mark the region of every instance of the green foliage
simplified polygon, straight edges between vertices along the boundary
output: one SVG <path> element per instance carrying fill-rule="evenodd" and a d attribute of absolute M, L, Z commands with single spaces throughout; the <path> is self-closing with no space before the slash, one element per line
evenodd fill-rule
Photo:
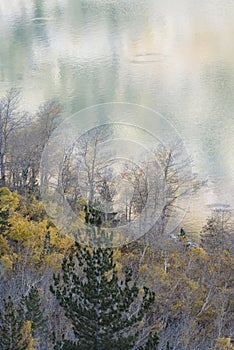
<path fill-rule="evenodd" d="M 14 306 L 14 304 L 10 295 L 7 300 L 3 299 L 2 308 L 0 314 L 0 350 L 31 350 L 35 349 L 36 340 L 33 338 L 38 336 L 39 331 L 43 329 L 44 322 L 43 315 L 41 310 L 40 299 L 38 291 L 35 287 L 32 287 L 27 296 L 22 296 L 18 307 Z"/>
<path fill-rule="evenodd" d="M 107 248 L 92 248 L 94 249 L 82 248 L 77 242 L 75 260 L 72 254 L 62 262 L 62 277 L 59 275 L 54 276 L 54 286 L 51 286 L 51 292 L 54 294 L 65 311 L 66 317 L 72 322 L 75 339 L 75 341 L 67 340 L 63 340 L 61 349 L 88 349 L 92 350 L 107 349 L 114 349 L 118 350 L 123 349 L 133 349 L 138 337 L 137 325 L 142 321 L 146 313 L 154 301 L 156 295 L 144 286 L 142 299 L 139 302 L 139 289 L 136 284 L 132 279 L 132 272 L 128 267 L 125 271 L 124 278 L 120 279 L 115 269 L 115 264 L 113 260 L 113 251 Z"/>
<path fill-rule="evenodd" d="M 111 258 L 104 249 L 83 249 L 79 247 L 72 252 L 77 255 L 65 259 L 64 267 L 68 276 L 65 284 L 62 274 L 53 290 L 60 289 L 61 297 L 60 304 L 64 303 L 64 309 L 68 318 L 50 302 L 51 295 L 38 276 L 46 278 L 59 269 L 65 252 L 71 247 L 72 242 L 69 237 L 61 235 L 47 217 L 42 203 L 32 198 L 26 200 L 20 195 L 5 188 L 0 188 L 0 261 L 2 274 L 3 292 L 6 300 L 1 304 L 0 349 L 23 349 L 32 350 L 38 347 L 51 349 L 50 337 L 46 332 L 48 325 L 50 332 L 56 332 L 56 349 L 98 349 L 100 341 L 104 344 L 103 349 L 114 349 L 155 350 L 157 346 L 157 335 L 148 336 L 152 330 L 160 333 L 160 343 L 164 344 L 163 349 L 168 350 L 174 346 L 173 333 L 177 332 L 182 349 L 193 348 L 203 344 L 201 350 L 205 350 L 212 346 L 220 328 L 223 338 L 218 339 L 216 347 L 229 349 L 231 345 L 227 343 L 233 321 L 233 289 L 233 257 L 231 253 L 232 216 L 227 212 L 218 211 L 208 220 L 201 233 L 201 246 L 185 250 L 180 243 L 187 246 L 187 236 L 183 229 L 169 252 L 157 251 L 134 243 L 134 249 L 115 251 Z M 31 289 L 24 300 L 23 311 L 11 305 L 7 297 L 8 285 L 11 284 L 12 295 L 17 295 L 20 290 L 24 292 L 27 278 L 34 278 L 48 303 L 47 318 L 43 322 L 38 291 Z M 146 288 L 141 290 L 134 286 L 131 271 L 123 266 L 131 266 L 139 279 L 139 284 L 146 284 L 153 288 L 157 283 L 157 298 L 154 309 L 146 318 L 139 305 L 144 306 L 143 294 L 148 293 Z M 93 245 L 106 246 L 118 238 L 109 232 L 107 236 L 100 226 L 93 228 L 92 223 L 87 220 L 90 225 L 83 237 L 88 236 Z M 90 209 L 94 221 L 103 217 L 101 211 Z M 83 232 L 81 228 L 77 235 L 81 241 Z M 161 321 L 168 314 L 166 327 Z M 57 336 L 64 331 L 64 338 Z M 115 267 L 114 260 L 117 256 L 118 261 Z M 127 318 L 134 322 L 127 324 Z M 62 293 L 62 288 L 66 288 L 66 292 Z M 115 330 L 109 326 L 115 325 Z M 98 336 L 98 342 L 93 342 Z M 166 344 L 168 338 L 171 344 Z M 76 320 L 79 313 L 80 319 Z"/>
<path fill-rule="evenodd" d="M 11 297 L 9 297 L 8 300 L 3 299 L 2 309 L 0 313 L 0 350 L 25 350 L 28 346 L 21 345 L 22 335 L 21 330 L 23 326 L 23 322 L 20 315 L 19 311 L 15 308 Z"/>
<path fill-rule="evenodd" d="M 32 325 L 32 327 L 33 335 L 36 336 L 43 328 L 45 321 L 42 310 L 41 306 L 41 302 L 38 290 L 36 287 L 32 287 L 29 292 L 27 296 L 22 296 L 21 302 L 21 306 L 23 313 L 23 317 L 26 321 L 30 321 Z"/>
<path fill-rule="evenodd" d="M 1 189 L 0 187 L 0 233 L 3 233 L 5 229 L 8 225 L 8 219 L 11 214 L 15 212 L 18 207 L 19 203 L 21 197 L 16 193 L 12 192 L 7 188 L 6 187 L 2 187 Z"/>
<path fill-rule="evenodd" d="M 95 226 L 100 227 L 102 223 L 102 216 L 100 211 L 94 208 L 90 205 L 85 205 L 84 208 L 85 216 L 85 220 L 86 224 L 94 225 Z"/>

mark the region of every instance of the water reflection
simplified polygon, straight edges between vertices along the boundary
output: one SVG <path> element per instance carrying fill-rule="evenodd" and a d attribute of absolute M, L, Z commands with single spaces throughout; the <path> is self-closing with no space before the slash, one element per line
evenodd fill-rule
<path fill-rule="evenodd" d="M 195 198 L 193 212 L 198 211 L 202 201 L 204 209 L 202 215 L 206 216 L 209 210 L 206 206 L 216 202 L 233 204 L 234 182 L 234 163 L 233 159 L 234 139 L 233 95 L 234 87 L 234 46 L 231 45 L 234 32 L 234 5 L 232 1 L 210 0 L 205 2 L 192 0 L 182 0 L 178 3 L 169 1 L 137 0 L 139 1 L 115 0 L 71 0 L 67 2 L 60 0 L 11 0 L 11 6 L 4 0 L 0 0 L 0 93 L 3 94 L 6 88 L 16 85 L 22 87 L 25 108 L 33 110 L 44 100 L 56 96 L 65 104 L 65 116 L 94 104 L 112 101 L 124 101 L 142 104 L 155 109 L 171 121 L 180 132 L 194 161 L 194 168 L 204 179 L 208 179 L 209 187 L 204 189 L 200 197 Z"/>

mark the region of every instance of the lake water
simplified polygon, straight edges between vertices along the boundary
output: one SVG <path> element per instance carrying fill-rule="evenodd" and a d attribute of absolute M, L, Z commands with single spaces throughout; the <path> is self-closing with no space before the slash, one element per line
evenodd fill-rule
<path fill-rule="evenodd" d="M 39 105 L 47 99 L 55 97 L 59 98 L 65 107 L 64 115 L 68 116 L 86 107 L 105 102 L 118 101 L 135 103 L 151 108 L 160 113 L 176 128 L 184 142 L 188 152 L 193 159 L 193 170 L 208 184 L 193 199 L 185 224 L 190 230 L 195 227 L 199 229 L 213 206 L 234 205 L 234 67 L 234 0 L 181 0 L 177 1 L 157 0 L 25 0 L 0 0 L 0 93 L 2 96 L 9 87 L 16 86 L 22 89 L 23 99 L 22 104 L 25 109 L 35 111 Z"/>

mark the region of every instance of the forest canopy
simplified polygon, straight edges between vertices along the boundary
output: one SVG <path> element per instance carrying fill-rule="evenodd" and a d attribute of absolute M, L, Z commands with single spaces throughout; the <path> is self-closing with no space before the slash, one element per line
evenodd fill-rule
<path fill-rule="evenodd" d="M 233 215 L 226 209 L 213 211 L 201 228 L 201 232 L 193 236 L 181 227 L 176 228 L 170 236 L 165 234 L 167 222 L 174 213 L 177 198 L 197 189 L 200 185 L 195 177 L 188 177 L 184 171 L 183 183 L 178 182 L 178 176 L 171 150 L 160 149 L 155 156 L 163 168 L 166 181 L 164 209 L 160 219 L 147 236 L 116 248 L 86 246 L 60 231 L 47 214 L 39 192 L 40 179 L 39 175 L 41 155 L 49 137 L 60 121 L 62 110 L 61 104 L 55 100 L 45 103 L 34 116 L 20 110 L 20 92 L 11 88 L 1 100 L 0 121 L 0 264 L 1 270 L 0 291 L 1 295 L 0 310 L 0 350 L 93 349 L 119 349 L 229 350 L 234 349 L 233 318 L 234 311 L 233 290 Z M 135 167 L 132 177 L 126 167 L 122 178 L 131 182 L 134 194 L 125 205 L 123 213 L 118 216 L 114 210 L 107 216 L 106 203 L 111 203 L 116 195 L 116 188 L 99 171 L 99 167 L 87 168 L 85 178 L 89 179 L 88 185 L 88 200 L 83 199 L 75 181 L 73 164 L 67 156 L 63 170 L 64 192 L 69 203 L 84 224 L 89 226 L 95 235 L 109 234 L 113 240 L 112 230 L 120 222 L 125 223 L 135 219 L 143 209 L 148 195 L 145 184 L 144 173 Z M 81 149 L 89 165 L 93 156 L 83 139 Z M 89 175 L 97 173 L 95 182 Z M 103 223 L 109 228 L 103 234 Z M 94 191 L 98 191 L 98 198 L 94 198 Z M 95 141 L 103 135 L 97 134 Z"/>

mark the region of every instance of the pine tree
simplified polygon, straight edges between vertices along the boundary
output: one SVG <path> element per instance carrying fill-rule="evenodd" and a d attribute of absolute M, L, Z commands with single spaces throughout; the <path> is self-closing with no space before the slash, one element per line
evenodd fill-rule
<path fill-rule="evenodd" d="M 37 342 L 34 338 L 32 330 L 33 326 L 33 322 L 29 318 L 29 314 L 24 310 L 22 306 L 24 302 L 22 297 L 19 306 L 14 306 L 14 304 L 10 295 L 7 300 L 3 298 L 2 307 L 0 313 L 0 350 L 34 350 Z M 35 317 L 39 315 L 34 312 L 34 326 L 38 326 L 39 324 L 37 317 Z M 37 299 L 34 296 L 34 301 L 37 305 Z M 37 306 L 32 309 L 36 310 Z"/>
<path fill-rule="evenodd" d="M 25 321 L 30 321 L 32 325 L 32 330 L 33 336 L 38 336 L 38 335 L 43 328 L 43 323 L 44 325 L 45 320 L 43 317 L 43 315 L 41 307 L 41 302 L 38 290 L 37 288 L 33 286 L 30 290 L 27 296 L 22 296 L 21 303 L 21 307 L 23 311 L 24 309 L 24 314 L 22 315 Z"/>
<path fill-rule="evenodd" d="M 85 205 L 84 208 L 85 216 L 85 220 L 86 224 L 94 225 L 95 226 L 100 227 L 102 224 L 102 213 L 101 211 L 94 208 L 93 208 L 91 204 L 89 202 L 89 205 Z"/>
<path fill-rule="evenodd" d="M 3 299 L 2 309 L 0 313 L 0 350 L 24 350 L 28 347 L 21 345 L 22 335 L 21 330 L 23 325 L 23 321 L 19 315 L 18 311 L 14 306 L 11 297 L 9 297 L 8 300 Z"/>
<path fill-rule="evenodd" d="M 43 259 L 46 255 L 51 254 L 53 250 L 53 246 L 51 244 L 51 238 L 50 231 L 48 231 L 45 236 L 43 244 L 43 248 L 41 254 L 41 259 Z"/>
<path fill-rule="evenodd" d="M 117 273 L 113 259 L 113 251 L 108 248 L 83 248 L 76 242 L 76 251 L 75 258 L 71 255 L 63 260 L 62 269 L 62 275 L 54 275 L 54 285 L 50 287 L 52 293 L 55 295 L 61 306 L 65 311 L 65 315 L 72 323 L 75 340 L 65 339 L 58 343 L 56 349 L 71 350 L 121 350 L 136 349 L 135 345 L 138 339 L 137 324 L 143 320 L 145 315 L 154 301 L 155 295 L 148 288 L 144 287 L 142 300 L 139 303 L 139 289 L 136 284 L 132 279 L 132 271 L 126 268 L 124 279 L 120 280 Z M 157 337 L 153 336 L 144 346 L 138 349 L 155 349 L 152 344 L 157 345 Z"/>

